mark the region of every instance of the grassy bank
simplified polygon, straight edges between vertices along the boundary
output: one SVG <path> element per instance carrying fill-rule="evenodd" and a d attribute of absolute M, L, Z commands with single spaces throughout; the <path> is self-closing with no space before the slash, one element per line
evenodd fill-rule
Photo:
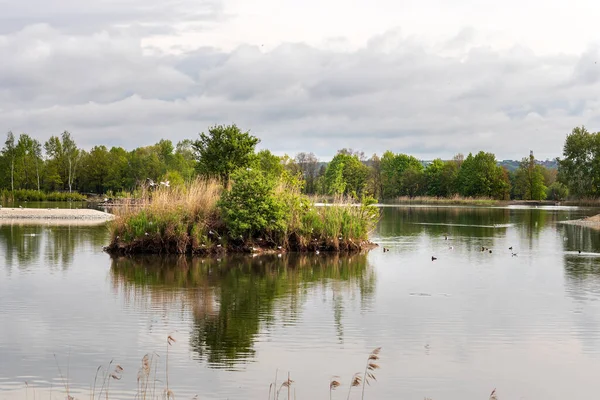
<path fill-rule="evenodd" d="M 5 189 L 0 192 L 0 199 L 4 202 L 38 201 L 86 201 L 86 196 L 76 192 L 52 192 L 46 193 L 41 191 L 33 190 L 21 189 L 13 191 L 7 190 Z"/>
<path fill-rule="evenodd" d="M 368 241 L 368 234 L 374 228 L 379 216 L 379 210 L 369 201 L 358 205 L 339 199 L 334 206 L 318 207 L 305 196 L 300 194 L 299 186 L 291 182 L 282 181 L 274 182 L 264 179 L 258 172 L 242 171 L 235 178 L 230 188 L 225 189 L 217 181 L 197 180 L 185 186 L 174 188 L 161 188 L 151 193 L 146 193 L 135 207 L 124 206 L 115 210 L 117 217 L 111 228 L 111 241 L 106 250 L 111 253 L 124 253 L 211 254 L 229 252 L 302 251 L 357 251 L 373 246 Z"/>
<path fill-rule="evenodd" d="M 464 197 L 456 195 L 455 196 L 446 198 L 444 197 L 420 196 L 413 197 L 401 196 L 389 202 L 393 204 L 411 204 L 434 205 L 464 205 L 487 206 L 495 206 L 509 203 L 505 201 L 488 198 L 470 197 Z"/>

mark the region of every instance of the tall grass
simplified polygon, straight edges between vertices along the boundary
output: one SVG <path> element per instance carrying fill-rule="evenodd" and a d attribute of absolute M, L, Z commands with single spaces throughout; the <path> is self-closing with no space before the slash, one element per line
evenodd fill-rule
<path fill-rule="evenodd" d="M 0 199 L 4 202 L 34 201 L 86 201 L 86 196 L 76 192 L 52 192 L 46 193 L 41 191 L 25 189 L 20 189 L 13 191 L 3 189 L 0 193 Z"/>
<path fill-rule="evenodd" d="M 392 201 L 393 203 L 402 204 L 425 204 L 458 205 L 492 206 L 506 203 L 506 201 L 498 200 L 485 197 L 466 197 L 455 195 L 451 197 L 414 196 L 416 197 L 402 196 L 397 198 Z"/>
<path fill-rule="evenodd" d="M 106 251 L 118 253 L 194 253 L 201 254 L 234 251 L 252 252 L 259 251 L 349 251 L 360 250 L 370 245 L 367 234 L 376 226 L 380 211 L 370 203 L 356 204 L 348 199 L 340 198 L 330 205 L 316 206 L 296 188 L 281 184 L 275 189 L 276 196 L 284 205 L 284 221 L 275 229 L 268 228 L 248 236 L 232 235 L 220 215 L 219 200 L 224 189 L 217 181 L 198 179 L 185 186 L 173 188 L 160 188 L 152 192 L 147 192 L 133 205 L 125 205 L 115 210 L 116 218 L 111 227 L 112 239 Z"/>
<path fill-rule="evenodd" d="M 221 227 L 221 223 L 216 205 L 223 187 L 215 181 L 198 179 L 188 185 L 174 188 L 163 187 L 151 192 L 146 191 L 141 195 L 141 199 L 132 206 L 128 203 L 114 210 L 116 217 L 111 227 L 112 239 L 109 249 L 135 253 L 144 252 L 159 253 L 209 252 L 222 246 L 216 233 Z"/>

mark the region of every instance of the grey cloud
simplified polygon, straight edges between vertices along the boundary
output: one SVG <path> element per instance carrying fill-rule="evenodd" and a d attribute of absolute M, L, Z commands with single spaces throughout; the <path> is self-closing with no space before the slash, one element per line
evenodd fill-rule
<path fill-rule="evenodd" d="M 322 157 L 332 156 L 338 148 L 351 147 L 370 154 L 387 150 L 410 153 L 422 158 L 449 157 L 457 152 L 492 151 L 500 158 L 522 158 L 532 148 L 539 157 L 560 156 L 565 135 L 575 126 L 585 124 L 594 131 L 600 128 L 591 124 L 600 122 L 600 67 L 591 67 L 590 62 L 598 53 L 597 46 L 580 55 L 539 56 L 520 46 L 503 52 L 480 46 L 451 56 L 394 32 L 373 38 L 364 48 L 351 52 L 316 48 L 300 43 L 287 43 L 265 52 L 260 47 L 245 45 L 228 52 L 208 47 L 178 55 L 147 51 L 135 36 L 113 31 L 89 34 L 69 34 L 46 25 L 36 25 L 0 37 L 0 57 L 7 62 L 0 64 L 0 117 L 5 130 L 24 131 L 44 140 L 50 135 L 68 128 L 82 146 L 106 143 L 131 147 L 153 143 L 162 137 L 178 140 L 195 136 L 212 124 L 234 122 L 262 138 L 262 145 L 280 154 L 311 150 Z M 461 35 L 466 42 L 472 33 L 467 32 Z"/>
<path fill-rule="evenodd" d="M 196 21 L 213 21 L 217 18 L 223 17 L 223 4 L 218 0 L 175 0 L 166 2 L 154 0 L 97 0 L 93 1 L 59 0 L 48 1 L 42 0 L 25 0 L 21 1 L 5 0 L 0 0 L 0 34 L 12 32 L 33 24 L 47 24 L 59 29 L 72 33 L 90 33 L 114 27 L 133 25 L 147 28 L 146 32 L 162 31 L 175 22 Z"/>

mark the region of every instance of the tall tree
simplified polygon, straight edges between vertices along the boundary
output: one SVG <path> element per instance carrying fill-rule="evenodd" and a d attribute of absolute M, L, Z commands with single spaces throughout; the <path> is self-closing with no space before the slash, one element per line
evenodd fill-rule
<path fill-rule="evenodd" d="M 12 191 L 14 191 L 14 175 L 15 161 L 17 153 L 15 142 L 14 134 L 10 130 L 7 134 L 7 138 L 5 142 L 5 146 L 3 149 L 3 154 L 8 160 L 10 164 L 11 188 Z"/>
<path fill-rule="evenodd" d="M 314 153 L 309 153 L 299 152 L 295 157 L 294 161 L 298 166 L 306 183 L 304 189 L 305 193 L 312 194 L 316 193 L 316 183 L 318 168 L 318 160 Z"/>
<path fill-rule="evenodd" d="M 510 192 L 510 185 L 507 172 L 501 167 L 497 165 L 494 154 L 481 151 L 474 156 L 470 153 L 461 165 L 457 179 L 459 184 L 460 194 L 464 196 L 483 197 L 487 197 L 499 199 L 505 199 L 509 198 Z"/>
<path fill-rule="evenodd" d="M 546 187 L 544 183 L 543 167 L 539 165 L 536 165 L 533 152 L 530 152 L 529 158 L 523 158 L 518 169 L 515 173 L 515 195 L 526 200 L 543 200 L 546 196 Z"/>
<path fill-rule="evenodd" d="M 258 138 L 253 136 L 248 132 L 242 132 L 235 124 L 226 126 L 222 125 L 217 125 L 209 128 L 208 134 L 201 133 L 199 140 L 194 141 L 193 145 L 198 162 L 197 167 L 199 173 L 208 177 L 219 177 L 223 183 L 228 184 L 231 175 L 236 169 L 249 167 L 251 163 L 255 148 L 259 142 Z"/>
<path fill-rule="evenodd" d="M 67 173 L 67 181 L 69 192 L 72 192 L 72 188 L 76 173 L 80 157 L 80 151 L 77 147 L 75 142 L 68 131 L 64 131 L 61 136 L 62 140 L 62 149 L 66 167 Z"/>
<path fill-rule="evenodd" d="M 362 196 L 366 186 L 369 173 L 369 169 L 359 158 L 358 154 L 351 155 L 347 152 L 343 151 L 337 154 L 328 165 L 325 174 L 325 185 L 326 189 L 329 194 L 344 194 L 349 196 L 358 197 Z M 341 172 L 341 182 L 340 179 L 340 170 Z"/>
<path fill-rule="evenodd" d="M 401 195 L 410 195 L 414 190 L 413 183 L 415 182 L 414 178 L 423 171 L 423 166 L 419 160 L 412 156 L 404 154 L 394 154 L 390 151 L 386 151 L 381 158 L 381 166 L 383 197 L 389 199 L 397 197 Z M 403 177 L 407 179 L 407 183 L 410 183 L 411 189 L 403 186 Z M 406 170 L 413 170 L 405 175 Z"/>
<path fill-rule="evenodd" d="M 563 159 L 559 161 L 559 180 L 567 186 L 570 194 L 579 197 L 594 197 L 600 195 L 600 133 L 593 134 L 587 131 L 586 127 L 582 126 L 573 129 L 571 133 L 567 136 L 563 149 Z"/>

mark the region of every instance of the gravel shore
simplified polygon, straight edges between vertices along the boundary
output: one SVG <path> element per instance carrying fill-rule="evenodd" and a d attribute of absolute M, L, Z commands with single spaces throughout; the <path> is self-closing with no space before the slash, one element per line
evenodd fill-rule
<path fill-rule="evenodd" d="M 39 220 L 44 222 L 51 221 L 63 221 L 71 223 L 75 223 L 79 222 L 84 223 L 95 222 L 100 223 L 112 220 L 114 215 L 97 210 L 89 209 L 49 209 L 27 208 L 8 208 L 2 207 L 0 210 L 0 222 L 8 220 Z"/>

